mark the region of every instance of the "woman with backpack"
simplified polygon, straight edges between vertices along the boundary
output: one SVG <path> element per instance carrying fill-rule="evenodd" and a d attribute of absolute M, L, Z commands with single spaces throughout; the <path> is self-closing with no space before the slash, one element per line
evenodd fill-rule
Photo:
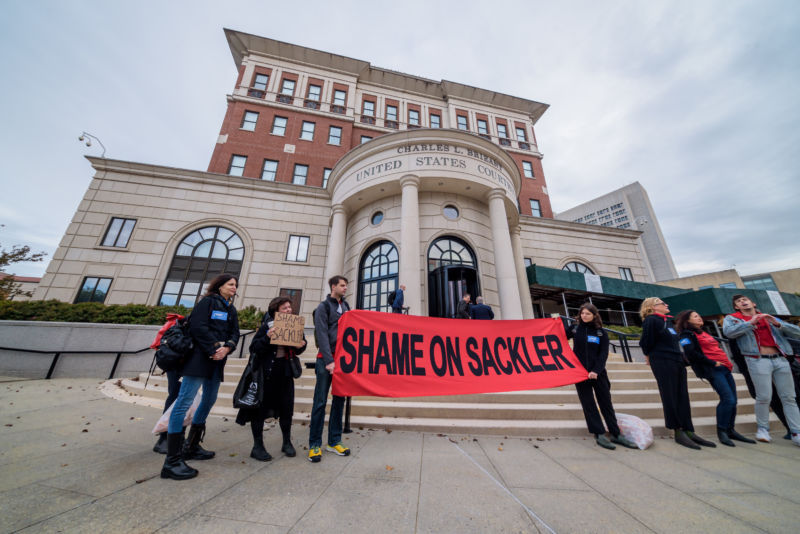
<path fill-rule="evenodd" d="M 674 430 L 675 442 L 688 448 L 699 450 L 701 445 L 709 447 L 717 447 L 714 443 L 706 440 L 695 434 L 691 414 L 686 368 L 687 362 L 680 347 L 678 336 L 669 314 L 669 306 L 658 297 L 650 297 L 643 300 L 640 309 L 640 315 L 643 321 L 641 338 L 639 344 L 652 371 L 657 383 L 662 403 L 666 428 Z"/>
<path fill-rule="evenodd" d="M 603 327 L 598 309 L 590 303 L 586 303 L 581 306 L 576 322 L 569 326 L 565 325 L 565 331 L 568 339 L 573 339 L 573 351 L 588 372 L 588 379 L 575 384 L 582 407 L 589 432 L 595 435 L 597 444 L 604 448 L 612 450 L 616 448 L 613 442 L 634 450 L 637 446 L 622 435 L 617 422 L 610 394 L 610 383 L 605 366 L 608 358 L 609 344 L 608 334 Z M 605 420 L 611 439 L 607 439 L 600 412 Z"/>
<path fill-rule="evenodd" d="M 286 297 L 276 297 L 269 303 L 267 313 L 249 348 L 251 355 L 251 366 L 259 368 L 262 372 L 263 382 L 261 386 L 264 394 L 260 408 L 243 408 L 239 410 L 236 420 L 239 425 L 245 425 L 249 420 L 253 437 L 253 445 L 250 456 L 258 461 L 268 461 L 273 458 L 265 449 L 263 441 L 264 419 L 278 417 L 283 439 L 281 451 L 289 457 L 296 457 L 296 451 L 291 442 L 291 430 L 294 402 L 294 376 L 290 359 L 303 353 L 306 347 L 305 335 L 303 339 L 303 346 L 298 348 L 272 344 L 271 340 L 274 334 L 273 326 L 276 313 L 293 314 L 291 300 Z"/>
<path fill-rule="evenodd" d="M 205 430 L 206 419 L 216 400 L 219 387 L 223 378 L 224 368 L 228 354 L 236 348 L 239 338 L 238 314 L 232 302 L 238 288 L 238 279 L 232 274 L 221 274 L 209 282 L 206 294 L 193 308 L 189 321 L 189 329 L 194 346 L 183 368 L 183 378 L 178 396 L 174 403 L 168 426 L 167 445 L 168 451 L 161 472 L 161 477 L 182 480 L 197 477 L 198 471 L 184 463 L 187 459 L 206 460 L 214 457 L 216 453 L 204 449 L 200 446 Z M 188 436 L 184 443 L 183 424 L 185 415 L 202 385 L 201 400 L 193 416 Z"/>
<path fill-rule="evenodd" d="M 698 378 L 708 380 L 720 399 L 716 409 L 717 433 L 720 443 L 727 446 L 735 446 L 732 440 L 736 440 L 747 443 L 756 443 L 751 439 L 747 438 L 737 432 L 734 428 L 737 406 L 736 384 L 731 373 L 733 367 L 727 355 L 714 338 L 703 330 L 704 320 L 695 310 L 688 310 L 681 313 L 677 318 L 676 326 L 680 336 L 680 343 L 688 359 L 693 370 Z"/>

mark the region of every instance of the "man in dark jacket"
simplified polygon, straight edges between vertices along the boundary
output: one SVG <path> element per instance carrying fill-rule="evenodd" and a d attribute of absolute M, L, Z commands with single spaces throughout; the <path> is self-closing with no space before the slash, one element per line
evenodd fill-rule
<path fill-rule="evenodd" d="M 394 300 L 391 304 L 392 309 L 392 313 L 402 314 L 402 310 L 404 303 L 404 291 L 406 287 L 405 285 L 401 284 L 395 292 L 395 296 Z"/>
<path fill-rule="evenodd" d="M 485 304 L 481 295 L 476 298 L 476 304 L 470 307 L 470 316 L 472 319 L 485 320 L 490 320 L 494 319 L 494 314 L 490 306 Z"/>
<path fill-rule="evenodd" d="M 336 345 L 338 333 L 338 319 L 351 308 L 343 298 L 348 288 L 348 279 L 338 275 L 329 279 L 330 295 L 320 303 L 314 313 L 315 336 L 319 351 L 315 366 L 316 380 L 310 424 L 309 439 L 309 461 L 316 463 L 321 461 L 321 447 L 326 405 L 335 365 L 333 355 Z M 341 444 L 343 420 L 343 410 L 345 398 L 334 395 L 332 398 L 329 422 L 328 442 L 326 450 L 341 456 L 348 456 L 351 450 Z"/>
<path fill-rule="evenodd" d="M 470 319 L 470 299 L 471 295 L 469 293 L 465 293 L 461 301 L 458 303 L 456 311 L 456 318 L 465 319 Z"/>

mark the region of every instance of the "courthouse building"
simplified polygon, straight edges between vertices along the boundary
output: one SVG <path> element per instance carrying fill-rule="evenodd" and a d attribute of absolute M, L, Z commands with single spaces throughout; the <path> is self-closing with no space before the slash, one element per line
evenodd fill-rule
<path fill-rule="evenodd" d="M 225 32 L 238 73 L 207 172 L 90 157 L 95 174 L 33 298 L 81 302 L 193 305 L 210 277 L 224 271 L 240 275 L 238 307 L 254 305 L 264 310 L 270 298 L 280 294 L 291 296 L 300 312 L 308 316 L 327 291 L 325 280 L 336 273 L 350 278 L 349 301 L 359 309 L 386 310 L 386 295 L 400 283 L 407 285 L 405 304 L 413 315 L 451 316 L 463 291 L 482 296 L 502 319 L 530 318 L 544 309 L 532 302 L 525 266 L 532 264 L 618 278 L 629 275 L 636 281 L 654 282 L 639 231 L 553 219 L 535 127 L 548 105 L 450 81 L 437 81 L 375 67 L 368 62 L 230 30 Z"/>

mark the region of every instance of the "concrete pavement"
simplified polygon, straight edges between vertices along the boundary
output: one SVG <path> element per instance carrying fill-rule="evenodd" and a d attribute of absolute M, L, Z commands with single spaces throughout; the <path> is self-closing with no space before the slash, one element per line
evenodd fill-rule
<path fill-rule="evenodd" d="M 149 433 L 160 412 L 154 408 L 116 401 L 100 393 L 101 380 L 69 379 L 22 381 L 0 378 L 0 532 L 102 532 L 383 533 L 555 532 L 559 533 L 752 532 L 794 533 L 800 529 L 800 449 L 782 438 L 777 424 L 773 428 L 774 443 L 691 451 L 661 438 L 648 451 L 599 449 L 590 438 L 534 438 L 477 436 L 357 429 L 344 440 L 353 452 L 349 458 L 324 453 L 321 464 L 312 464 L 305 459 L 308 430 L 303 424 L 293 428 L 297 459 L 280 455 L 280 432 L 274 424 L 265 432 L 265 444 L 276 459 L 262 464 L 250 458 L 250 430 L 220 417 L 210 418 L 204 446 L 217 451 L 215 460 L 189 463 L 201 471 L 196 479 L 179 482 L 158 478 L 163 457 L 150 451 L 155 439 Z"/>

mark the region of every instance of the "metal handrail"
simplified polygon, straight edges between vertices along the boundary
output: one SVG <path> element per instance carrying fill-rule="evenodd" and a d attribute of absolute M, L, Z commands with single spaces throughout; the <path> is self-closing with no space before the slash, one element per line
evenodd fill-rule
<path fill-rule="evenodd" d="M 623 359 L 626 363 L 631 363 L 633 360 L 628 342 L 628 338 L 637 339 L 641 337 L 639 334 L 634 334 L 622 332 L 605 327 L 603 327 L 606 331 L 614 334 L 618 336 L 619 346 L 622 351 Z M 571 323 L 577 322 L 574 318 L 561 315 L 558 318 L 565 319 Z M 609 343 L 613 345 L 610 339 Z"/>
<path fill-rule="evenodd" d="M 27 349 L 7 347 L 0 347 L 0 351 L 5 350 L 41 354 L 54 354 L 54 356 L 45 379 L 51 379 L 56 365 L 61 355 L 76 354 L 112 354 L 116 353 L 116 357 L 110 373 L 107 379 L 112 379 L 122 355 L 123 354 L 138 354 L 150 349 L 152 347 L 149 346 L 135 351 L 120 351 L 110 350 L 100 351 L 80 350 L 64 351 Z"/>

